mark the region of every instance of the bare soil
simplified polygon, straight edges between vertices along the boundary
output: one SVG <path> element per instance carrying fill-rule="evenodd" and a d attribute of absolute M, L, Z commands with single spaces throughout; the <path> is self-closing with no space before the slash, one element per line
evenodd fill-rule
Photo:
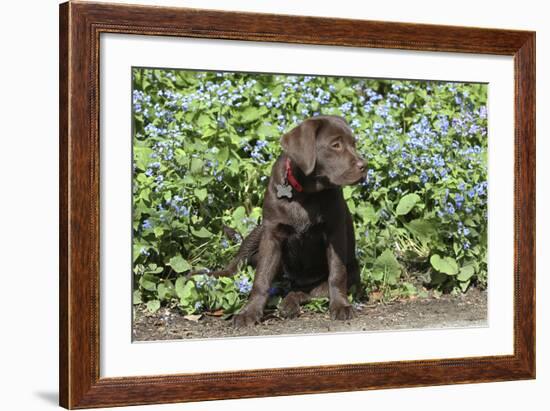
<path fill-rule="evenodd" d="M 279 317 L 276 310 L 267 311 L 261 323 L 247 328 L 233 328 L 232 321 L 211 315 L 193 316 L 185 316 L 175 310 L 162 308 L 155 313 L 149 313 L 144 306 L 136 306 L 134 316 L 133 341 L 147 341 L 181 339 L 214 338 L 245 336 L 304 334 L 336 332 L 380 331 L 409 329 L 487 327 L 487 292 L 471 288 L 466 294 L 456 296 L 444 295 L 438 298 L 409 299 L 386 303 L 359 304 L 356 308 L 357 317 L 348 321 L 331 321 L 328 313 L 302 312 L 298 318 L 286 319 Z"/>

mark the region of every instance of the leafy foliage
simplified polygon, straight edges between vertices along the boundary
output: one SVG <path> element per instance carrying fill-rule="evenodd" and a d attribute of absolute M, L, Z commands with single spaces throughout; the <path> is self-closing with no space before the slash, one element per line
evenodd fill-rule
<path fill-rule="evenodd" d="M 263 195 L 272 164 L 281 151 L 279 140 L 281 135 L 308 117 L 319 114 L 335 114 L 345 117 L 357 136 L 358 149 L 368 161 L 368 179 L 364 184 L 344 188 L 344 194 L 354 219 L 363 286 L 369 291 L 383 290 L 391 295 L 415 295 L 417 286 L 423 285 L 447 292 L 467 289 L 471 283 L 486 286 L 487 154 L 487 85 L 437 82 L 237 73 L 202 72 L 135 68 L 133 72 L 133 149 L 134 163 L 133 212 L 134 303 L 147 303 L 148 310 L 155 311 L 163 304 L 178 307 L 188 314 L 219 310 L 229 315 L 241 307 L 251 289 L 253 270 L 244 267 L 235 278 L 214 279 L 200 273 L 225 265 L 238 249 L 239 243 L 260 220 Z M 321 299 L 310 302 L 311 309 L 324 309 L 327 301 Z"/>

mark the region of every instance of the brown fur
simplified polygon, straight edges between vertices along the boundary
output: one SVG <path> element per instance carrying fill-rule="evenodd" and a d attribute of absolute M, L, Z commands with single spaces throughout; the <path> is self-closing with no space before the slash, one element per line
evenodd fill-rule
<path fill-rule="evenodd" d="M 261 319 L 272 281 L 277 277 L 282 277 L 290 282 L 291 290 L 281 303 L 280 313 L 291 318 L 298 314 L 300 305 L 312 297 L 329 296 L 330 318 L 344 320 L 354 317 L 354 312 L 346 297 L 349 288 L 359 282 L 359 270 L 355 252 L 355 241 L 353 224 L 349 210 L 343 197 L 342 186 L 359 182 L 365 177 L 365 164 L 355 150 L 355 140 L 349 127 L 343 118 L 332 116 L 320 116 L 308 119 L 282 137 L 281 142 L 284 151 L 274 164 L 264 199 L 262 222 L 244 240 L 237 255 L 224 270 L 211 274 L 217 276 L 232 275 L 238 268 L 239 263 L 244 260 L 256 268 L 255 280 L 247 303 L 234 318 L 235 326 L 252 325 Z M 277 197 L 276 184 L 285 184 L 287 156 L 291 161 L 292 173 L 303 187 L 302 193 L 292 189 L 292 199 Z"/>

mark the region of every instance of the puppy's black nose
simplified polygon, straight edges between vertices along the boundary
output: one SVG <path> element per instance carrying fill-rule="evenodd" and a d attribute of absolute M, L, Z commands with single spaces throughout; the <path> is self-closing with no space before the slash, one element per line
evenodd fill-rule
<path fill-rule="evenodd" d="M 356 165 L 362 173 L 365 169 L 365 165 L 366 166 L 364 161 L 362 160 L 358 160 L 356 163 Z"/>

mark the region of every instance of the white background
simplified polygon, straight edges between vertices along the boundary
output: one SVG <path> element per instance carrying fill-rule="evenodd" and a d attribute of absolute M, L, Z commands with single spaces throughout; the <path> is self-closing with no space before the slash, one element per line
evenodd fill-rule
<path fill-rule="evenodd" d="M 32 410 L 55 409 L 57 401 L 57 322 L 58 276 L 57 242 L 58 208 L 57 84 L 58 70 L 57 0 L 28 0 L 23 2 L 7 2 L 3 5 L 1 83 L 0 89 L 2 152 L 0 163 L 2 198 L 0 209 L 2 233 L 0 250 L 2 282 L 0 366 L 2 370 L 2 408 L 12 410 Z M 537 334 L 537 380 L 531 381 L 423 388 L 226 401 L 181 405 L 149 406 L 144 409 L 175 410 L 269 410 L 304 407 L 308 409 L 351 408 L 458 410 L 487 408 L 504 410 L 531 409 L 546 409 L 550 377 L 548 368 L 549 304 L 543 294 L 550 292 L 547 261 L 543 257 L 549 246 L 547 206 L 549 197 L 547 178 L 550 172 L 550 162 L 543 160 L 550 151 L 548 138 L 550 131 L 544 115 L 550 112 L 550 105 L 545 95 L 550 89 L 547 75 L 550 71 L 550 39 L 549 14 L 544 8 L 545 2 L 536 0 L 487 2 L 464 0 L 457 2 L 428 1 L 360 2 L 352 0 L 327 1 L 303 0 L 230 1 L 229 0 L 171 1 L 171 3 L 198 7 L 313 15 L 537 30 L 537 92 L 538 210 L 537 251 L 538 257 Z"/>
<path fill-rule="evenodd" d="M 217 40 L 158 38 L 132 35 L 104 34 L 101 39 L 100 99 L 101 115 L 101 245 L 101 306 L 100 313 L 101 357 L 100 368 L 102 377 L 169 374 L 185 372 L 270 368 L 369 362 L 513 354 L 513 185 L 509 184 L 513 179 L 514 160 L 513 98 L 514 89 L 513 62 L 511 57 L 448 53 L 428 53 L 350 48 L 292 45 Z M 131 283 L 128 276 L 121 273 L 131 273 L 131 180 L 131 120 L 129 98 L 131 91 L 130 73 L 132 65 L 257 72 L 268 70 L 276 72 L 399 78 L 445 79 L 488 82 L 489 138 L 489 250 L 488 265 L 489 273 L 488 326 L 482 328 L 361 333 L 346 333 L 299 336 L 194 340 L 182 340 L 169 343 L 131 343 Z M 347 350 L 331 350 L 335 346 L 347 347 Z M 228 351 L 247 355 L 227 355 Z"/>

